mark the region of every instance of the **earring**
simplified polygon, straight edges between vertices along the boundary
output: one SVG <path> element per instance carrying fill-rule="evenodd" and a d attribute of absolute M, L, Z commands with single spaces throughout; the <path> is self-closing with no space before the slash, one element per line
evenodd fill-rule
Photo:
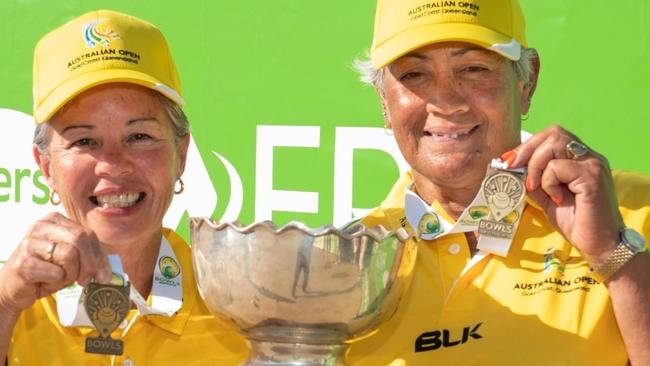
<path fill-rule="evenodd" d="M 392 128 L 390 124 L 387 120 L 387 114 L 385 110 L 383 110 L 384 128 L 384 130 L 385 134 L 389 136 L 393 136 Z"/>
<path fill-rule="evenodd" d="M 61 202 L 60 196 L 58 194 L 55 190 L 52 190 L 52 191 L 49 198 L 50 203 L 55 206 L 59 205 Z M 56 194 L 56 199 L 55 197 Z"/>
<path fill-rule="evenodd" d="M 521 119 L 523 121 L 527 121 L 529 117 L 529 114 L 527 113 L 523 115 L 522 114 Z"/>
<path fill-rule="evenodd" d="M 177 194 L 181 194 L 184 190 L 184 183 L 181 178 L 178 178 L 177 182 L 180 183 L 180 187 L 179 188 L 175 188 L 174 193 Z"/>

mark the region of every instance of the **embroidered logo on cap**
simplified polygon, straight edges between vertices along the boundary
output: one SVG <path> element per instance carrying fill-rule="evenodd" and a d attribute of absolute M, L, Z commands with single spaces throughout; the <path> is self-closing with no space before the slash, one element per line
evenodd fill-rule
<path fill-rule="evenodd" d="M 100 19 L 87 23 L 83 28 L 83 34 L 84 40 L 86 44 L 89 48 L 94 48 L 98 43 L 104 47 L 110 47 L 110 41 L 120 39 L 120 35 L 107 27 L 100 27 L 101 23 L 103 23 L 105 19 Z"/>

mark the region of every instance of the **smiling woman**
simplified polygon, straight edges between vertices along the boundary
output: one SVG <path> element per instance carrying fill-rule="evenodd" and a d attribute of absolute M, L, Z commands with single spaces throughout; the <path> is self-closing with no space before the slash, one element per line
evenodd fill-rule
<path fill-rule="evenodd" d="M 378 0 L 370 61 L 359 62 L 363 80 L 374 84 L 385 114 L 385 124 L 394 131 L 395 140 L 410 168 L 395 184 L 385 201 L 362 220 L 363 224 L 411 229 L 418 244 L 418 257 L 411 285 L 394 316 L 376 334 L 351 345 L 347 358 L 351 365 L 604 365 L 650 364 L 650 259 L 644 237 L 650 235 L 650 178 L 633 173 L 611 172 L 606 158 L 584 146 L 578 137 L 559 126 L 552 126 L 521 142 L 521 116 L 528 112 L 541 65 L 536 51 L 526 46 L 523 14 L 517 0 L 439 1 L 423 6 L 420 0 Z"/>
<path fill-rule="evenodd" d="M 493 52 L 463 43 L 439 43 L 420 48 L 401 57 L 388 67 L 384 79 L 382 99 L 387 115 L 387 123 L 393 130 L 402 153 L 412 169 L 416 182 L 436 182 L 441 190 L 449 191 L 464 183 L 473 182 L 480 183 L 484 176 L 484 165 L 493 157 L 517 144 L 520 139 L 520 116 L 528 110 L 531 84 L 518 79 L 511 62 Z M 430 202 L 433 197 L 422 197 Z"/>
<path fill-rule="evenodd" d="M 51 188 L 60 195 L 62 203 L 71 219 L 83 226 L 92 228 L 99 240 L 108 251 L 119 252 L 119 246 L 135 247 L 137 243 L 151 243 L 156 249 L 159 245 L 160 227 L 164 214 L 172 199 L 174 183 L 182 173 L 187 147 L 186 141 L 177 145 L 173 133 L 171 121 L 152 91 L 144 87 L 132 84 L 111 83 L 92 88 L 79 95 L 48 122 L 50 126 L 49 149 L 44 153 L 36 151 L 37 161 Z M 142 263 L 148 268 L 153 268 L 152 263 Z M 121 260 L 128 267 L 128 257 Z M 147 289 L 142 287 L 141 292 L 148 293 Z"/>
<path fill-rule="evenodd" d="M 182 179 L 190 137 L 188 121 L 181 108 L 184 102 L 180 94 L 180 82 L 165 40 L 157 28 L 139 19 L 112 11 L 100 10 L 83 15 L 46 35 L 37 45 L 34 58 L 34 116 L 38 124 L 34 136 L 33 154 L 52 193 L 51 203 L 63 205 L 66 214 L 53 213 L 34 223 L 0 272 L 0 360 L 6 359 L 9 365 L 130 364 L 165 364 L 181 362 L 187 365 L 211 364 L 234 365 L 242 362 L 247 352 L 243 338 L 210 315 L 198 296 L 187 244 L 170 229 L 163 228 L 162 221 L 175 193 L 182 193 Z M 129 60 L 106 58 L 103 54 L 111 50 Z M 64 62 L 82 58 L 85 62 Z M 92 326 L 100 332 L 96 338 Z"/>

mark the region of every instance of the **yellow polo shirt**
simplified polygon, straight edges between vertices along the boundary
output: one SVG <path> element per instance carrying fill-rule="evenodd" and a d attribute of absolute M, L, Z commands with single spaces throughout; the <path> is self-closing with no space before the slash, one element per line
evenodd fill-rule
<path fill-rule="evenodd" d="M 96 337 L 98 333 L 94 329 L 75 327 L 64 327 L 59 324 L 54 296 L 43 298 L 22 313 L 14 329 L 9 352 L 8 362 L 10 366 L 25 365 L 113 365 L 136 366 L 151 365 L 155 366 L 174 365 L 239 365 L 247 358 L 248 351 L 244 338 L 209 313 L 198 293 L 192 269 L 190 248 L 179 236 L 169 229 L 165 229 L 164 234 L 180 263 L 183 273 L 183 303 L 181 309 L 171 317 L 151 315 L 137 318 L 124 337 L 120 336 L 125 330 L 117 328 L 110 337 L 123 340 L 124 344 L 124 355 L 118 356 L 100 355 L 84 353 L 85 337 L 90 336 Z M 130 310 L 128 317 L 129 321 L 136 314 L 136 310 Z"/>
<path fill-rule="evenodd" d="M 346 357 L 352 366 L 409 365 L 567 365 L 614 366 L 627 364 L 627 354 L 617 326 L 607 288 L 590 273 L 590 267 L 577 250 L 553 228 L 541 210 L 529 202 L 525 209 L 509 254 L 504 257 L 489 254 L 469 265 L 472 258 L 464 234 L 451 234 L 431 241 L 419 240 L 418 255 L 411 285 L 393 318 L 381 327 L 377 333 L 352 344 Z M 617 172 L 614 176 L 619 205 L 626 225 L 650 238 L 650 178 L 632 173 Z M 404 213 L 404 190 L 412 181 L 411 174 L 406 174 L 400 178 L 385 201 L 364 219 L 366 225 L 381 224 L 393 229 L 408 225 Z"/>

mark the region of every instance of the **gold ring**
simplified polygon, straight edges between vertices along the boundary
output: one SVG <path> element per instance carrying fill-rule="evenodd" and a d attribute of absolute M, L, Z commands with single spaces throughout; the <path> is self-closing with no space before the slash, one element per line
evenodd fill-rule
<path fill-rule="evenodd" d="M 566 153 L 568 158 L 575 160 L 585 155 L 589 152 L 589 150 L 585 145 L 574 140 L 571 140 L 566 146 Z"/>
<path fill-rule="evenodd" d="M 56 247 L 57 243 L 53 242 L 49 244 L 46 250 L 46 257 L 45 259 L 46 261 L 51 263 L 53 260 L 53 254 Z"/>

